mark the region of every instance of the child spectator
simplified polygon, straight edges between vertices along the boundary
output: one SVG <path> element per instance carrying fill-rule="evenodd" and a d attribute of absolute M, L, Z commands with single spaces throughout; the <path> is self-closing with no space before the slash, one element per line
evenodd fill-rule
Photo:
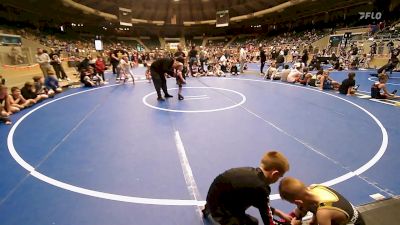
<path fill-rule="evenodd" d="M 336 81 L 329 77 L 329 73 L 328 71 L 324 71 L 323 74 L 320 79 L 320 90 L 332 90 L 332 89 L 336 90 L 338 89 L 340 84 Z"/>
<path fill-rule="evenodd" d="M 54 72 L 53 71 L 49 71 L 49 76 L 44 80 L 44 84 L 47 89 L 50 90 L 54 91 L 56 93 L 60 93 L 62 92 L 62 88 L 59 85 L 59 83 L 55 76 L 53 76 Z"/>
<path fill-rule="evenodd" d="M 43 76 L 35 76 L 34 78 L 33 76 L 34 88 L 35 90 L 37 95 L 47 95 L 49 97 L 54 97 L 55 93 L 52 89 L 48 89 L 44 84 L 45 83 L 44 80 Z"/>
<path fill-rule="evenodd" d="M 276 63 L 274 62 L 272 62 L 270 66 L 267 70 L 265 74 L 264 79 L 271 79 L 272 81 L 273 77 L 275 77 L 278 71 L 277 72 Z"/>
<path fill-rule="evenodd" d="M 8 116 L 12 114 L 20 111 L 21 110 L 17 107 L 11 105 L 11 98 L 8 94 L 8 89 L 6 86 L 2 85 L 0 85 L 0 102 L 2 114 L 4 113 L 5 111 L 4 116 Z"/>
<path fill-rule="evenodd" d="M 290 72 L 289 65 L 286 64 L 280 74 L 281 80 L 282 81 L 287 82 L 287 78 Z"/>
<path fill-rule="evenodd" d="M 23 109 L 31 106 L 36 103 L 31 99 L 27 100 L 23 97 L 19 88 L 17 87 L 12 87 L 10 97 L 11 97 L 10 102 L 12 106 L 17 107 L 20 109 Z"/>
<path fill-rule="evenodd" d="M 391 93 L 389 93 L 386 87 L 386 83 L 388 79 L 388 75 L 382 73 L 378 75 L 378 81 L 374 83 L 371 87 L 371 97 L 377 99 L 386 99 L 391 98 L 389 99 L 396 98 L 395 93 L 398 91 L 396 90 L 395 90 Z M 383 90 L 383 93 L 381 93 L 381 90 Z"/>
<path fill-rule="evenodd" d="M 102 77 L 103 81 L 105 81 L 104 72 L 107 68 L 102 57 L 99 55 L 98 54 L 97 59 L 95 65 L 96 73 L 100 76 Z"/>
<path fill-rule="evenodd" d="M 86 87 L 93 87 L 98 86 L 102 84 L 102 78 L 94 73 L 94 72 L 93 68 L 89 66 L 85 69 L 82 70 L 80 76 L 80 80 L 84 85 Z"/>
<path fill-rule="evenodd" d="M 350 72 L 348 75 L 348 78 L 342 81 L 341 85 L 339 87 L 339 92 L 342 94 L 350 95 L 354 95 L 356 91 L 355 84 L 355 74 L 354 72 Z"/>
<path fill-rule="evenodd" d="M 24 98 L 28 100 L 28 99 L 32 99 L 34 103 L 36 103 L 44 99 L 47 99 L 48 97 L 48 96 L 44 94 L 39 95 L 37 94 L 35 89 L 34 88 L 34 83 L 29 81 L 25 83 L 23 88 L 21 89 L 21 93 Z"/>
<path fill-rule="evenodd" d="M 308 84 L 311 86 L 315 87 L 319 86 L 320 77 L 322 76 L 323 72 L 323 70 L 321 69 L 314 75 L 312 75 Z"/>

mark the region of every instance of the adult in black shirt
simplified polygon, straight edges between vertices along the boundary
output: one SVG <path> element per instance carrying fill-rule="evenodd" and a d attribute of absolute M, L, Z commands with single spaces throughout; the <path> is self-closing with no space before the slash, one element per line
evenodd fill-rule
<path fill-rule="evenodd" d="M 189 67 L 190 73 L 193 77 L 193 72 L 192 68 L 193 64 L 197 62 L 197 52 L 196 47 L 197 46 L 193 45 L 191 50 L 190 50 L 188 54 L 189 60 Z"/>
<path fill-rule="evenodd" d="M 390 58 L 388 63 L 383 66 L 379 69 L 377 70 L 378 74 L 382 73 L 384 71 L 389 71 L 390 75 L 396 67 L 399 62 L 398 55 L 399 57 L 400 51 L 400 46 L 396 48 L 392 48 L 391 54 L 391 58 Z"/>
<path fill-rule="evenodd" d="M 271 59 L 274 60 L 276 59 L 279 53 L 278 54 L 276 50 L 274 47 L 271 53 Z"/>
<path fill-rule="evenodd" d="M 370 46 L 371 50 L 370 51 L 371 57 L 372 57 L 376 54 L 377 46 L 376 42 L 374 41 L 372 45 Z"/>
<path fill-rule="evenodd" d="M 115 48 L 115 50 L 112 50 L 110 53 L 110 63 L 112 64 L 112 68 L 113 74 L 116 74 L 117 72 L 117 67 L 119 63 L 119 61 L 117 53 L 118 52 Z"/>
<path fill-rule="evenodd" d="M 51 60 L 50 64 L 52 65 L 58 79 L 68 79 L 68 77 L 63 67 L 60 56 L 60 51 L 56 51 L 56 50 L 52 48 L 51 47 L 49 56 Z M 57 57 L 60 60 L 56 60 Z M 57 56 L 56 58 L 54 57 Z"/>
<path fill-rule="evenodd" d="M 394 48 L 394 44 L 392 40 L 391 41 L 387 43 L 388 51 L 391 52 L 392 52 L 393 48 Z"/>
<path fill-rule="evenodd" d="M 303 52 L 302 58 L 302 62 L 303 62 L 306 67 L 309 59 L 308 52 L 309 51 L 305 50 Z"/>
<path fill-rule="evenodd" d="M 33 91 L 34 84 L 31 82 L 26 82 L 24 86 L 24 87 L 21 88 L 21 94 L 26 100 L 31 99 L 32 99 L 36 100 L 38 95 Z"/>
<path fill-rule="evenodd" d="M 90 61 L 87 55 L 78 65 L 78 67 L 77 65 L 79 71 L 83 70 L 84 69 L 85 69 L 90 66 Z"/>
<path fill-rule="evenodd" d="M 400 52 L 400 46 L 396 48 L 392 48 L 391 53 L 391 61 L 398 61 L 397 57 L 399 56 Z"/>
<path fill-rule="evenodd" d="M 352 49 L 352 55 L 354 56 L 358 54 L 358 47 L 356 46 L 355 45 Z"/>
<path fill-rule="evenodd" d="M 264 48 L 262 47 L 260 47 L 260 63 L 261 61 L 260 73 L 263 74 L 263 68 L 264 70 L 265 63 L 267 59 L 266 53 Z"/>
<path fill-rule="evenodd" d="M 167 74 L 171 76 L 174 76 L 174 70 L 177 70 L 182 64 L 178 62 L 171 58 L 160 58 L 152 63 L 150 67 L 150 71 L 151 75 L 157 94 L 157 100 L 161 101 L 165 101 L 164 100 L 161 95 L 161 89 L 162 89 L 166 98 L 174 97 L 168 93 L 165 74 Z"/>
<path fill-rule="evenodd" d="M 347 79 L 343 80 L 339 88 L 339 92 L 342 94 L 344 94 L 349 95 L 354 94 L 355 90 L 354 92 L 353 88 L 355 85 L 355 81 L 354 76 L 355 78 L 355 74 L 354 72 L 350 72 Z"/>
<path fill-rule="evenodd" d="M 276 67 L 278 70 L 281 66 L 283 69 L 284 65 L 285 59 L 283 55 L 284 54 L 281 54 L 277 53 L 279 54 L 276 58 Z"/>
<path fill-rule="evenodd" d="M 321 68 L 320 64 L 321 64 L 317 57 L 317 55 L 313 55 L 313 57 L 311 61 L 310 60 L 309 70 L 311 71 L 315 69 L 319 70 Z"/>
<path fill-rule="evenodd" d="M 112 65 L 113 74 L 117 74 L 117 78 L 119 77 L 118 70 L 117 68 L 122 57 L 123 56 L 125 55 L 128 56 L 128 53 L 125 51 L 121 49 L 116 49 L 112 51 L 110 57 L 110 61 Z"/>
<path fill-rule="evenodd" d="M 284 50 L 284 56 L 287 57 L 289 52 L 289 49 L 286 47 Z"/>
<path fill-rule="evenodd" d="M 289 168 L 288 162 L 285 156 L 278 152 L 268 152 L 263 157 L 260 167 L 256 168 L 248 167 L 234 168 L 226 171 L 215 178 L 209 189 L 207 197 L 207 202 L 203 214 L 207 217 L 211 214 L 211 218 L 221 225 L 258 225 L 257 219 L 244 212 L 251 206 L 258 208 L 263 221 L 264 225 L 273 225 L 273 210 L 269 205 L 269 195 L 271 191 L 269 185 L 276 182 Z M 287 220 L 291 218 L 286 217 Z"/>

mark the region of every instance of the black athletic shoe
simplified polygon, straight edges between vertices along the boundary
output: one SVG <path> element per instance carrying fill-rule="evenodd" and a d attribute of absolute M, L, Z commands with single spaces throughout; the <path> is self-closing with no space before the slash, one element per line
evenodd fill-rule
<path fill-rule="evenodd" d="M 397 90 L 395 90 L 390 94 L 394 94 L 393 95 L 397 93 Z"/>
<path fill-rule="evenodd" d="M 357 91 L 360 85 L 356 85 L 353 89 L 356 91 Z"/>
<path fill-rule="evenodd" d="M 166 93 L 165 98 L 172 98 L 173 96 L 169 94 L 167 94 Z"/>
<path fill-rule="evenodd" d="M 160 101 L 165 101 L 165 99 L 161 97 L 158 97 L 157 100 Z"/>
<path fill-rule="evenodd" d="M 182 95 L 178 94 L 178 99 L 180 100 L 184 100 L 184 97 Z"/>

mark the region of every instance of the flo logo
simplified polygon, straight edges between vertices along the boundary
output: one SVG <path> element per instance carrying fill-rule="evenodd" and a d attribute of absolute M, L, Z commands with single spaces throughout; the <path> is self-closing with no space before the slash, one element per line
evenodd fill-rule
<path fill-rule="evenodd" d="M 382 18 L 382 13 L 380 12 L 359 12 L 360 16 L 360 19 L 369 19 L 369 18 L 374 20 L 378 20 Z"/>

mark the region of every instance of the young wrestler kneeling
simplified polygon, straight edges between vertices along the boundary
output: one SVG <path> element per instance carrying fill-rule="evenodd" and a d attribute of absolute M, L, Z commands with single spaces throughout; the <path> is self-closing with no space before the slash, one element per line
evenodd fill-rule
<path fill-rule="evenodd" d="M 314 216 L 311 224 L 317 225 L 328 225 L 335 224 L 342 225 L 350 223 L 357 225 L 365 225 L 364 221 L 359 213 L 352 204 L 336 191 L 328 187 L 321 185 L 312 185 L 307 187 L 298 179 L 290 177 L 286 177 L 281 180 L 279 187 L 279 190 L 281 198 L 291 203 L 296 204 L 298 208 L 295 211 L 296 218 L 292 219 L 291 225 L 300 225 L 302 220 L 296 220 L 305 216 L 307 212 L 312 212 Z"/>
<path fill-rule="evenodd" d="M 269 197 L 271 190 L 269 185 L 276 182 L 279 179 L 289 170 L 289 163 L 285 156 L 280 152 L 272 151 L 265 154 L 261 160 L 260 166 L 256 168 L 250 167 L 233 168 L 226 171 L 215 178 L 209 189 L 207 197 L 207 202 L 203 213 L 207 218 L 211 217 L 214 221 L 221 225 L 258 225 L 258 220 L 252 216 L 246 214 L 246 210 L 251 206 L 258 208 L 262 218 L 264 225 L 273 225 L 273 214 L 283 217 L 286 221 L 290 221 L 291 217 L 277 210 L 272 209 L 269 204 Z"/>

